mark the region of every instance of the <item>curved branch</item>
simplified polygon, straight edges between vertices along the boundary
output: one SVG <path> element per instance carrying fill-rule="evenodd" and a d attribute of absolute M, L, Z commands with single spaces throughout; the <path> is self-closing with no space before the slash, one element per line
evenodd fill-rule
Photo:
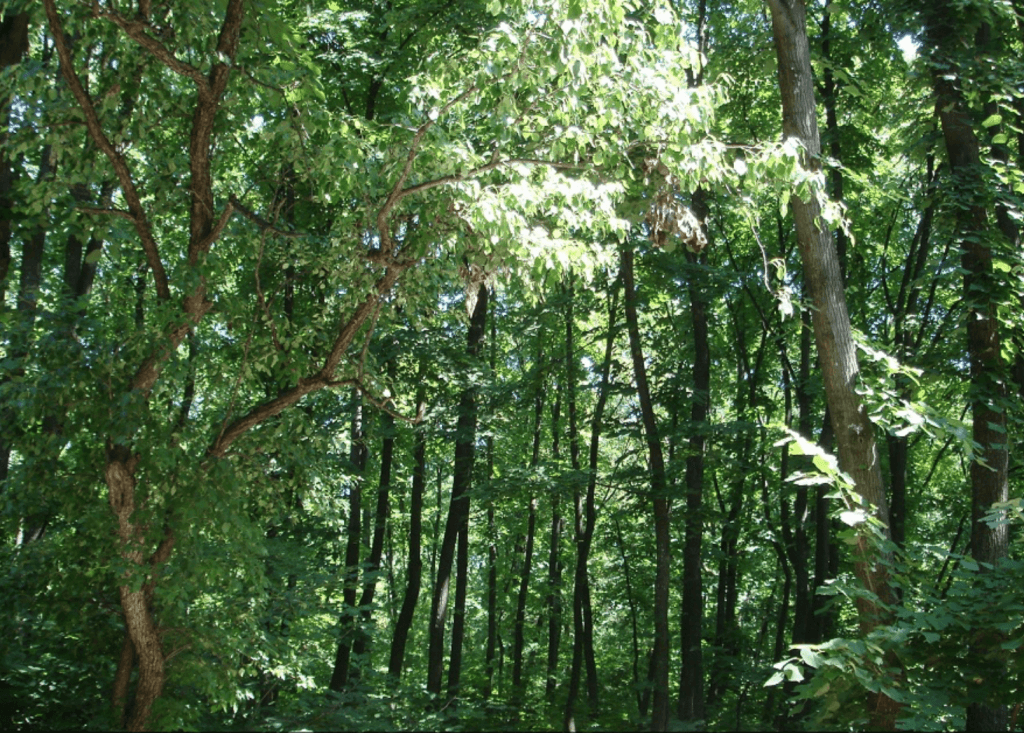
<path fill-rule="evenodd" d="M 117 176 L 130 213 L 130 217 L 141 240 L 147 263 L 153 273 L 156 291 L 159 298 L 167 301 L 170 297 L 168 279 L 159 254 L 159 249 L 153 234 L 136 185 L 124 157 L 116 150 L 105 134 L 91 99 L 74 70 L 70 50 L 53 0 L 44 0 L 44 6 L 60 62 L 61 71 L 71 92 L 82 111 L 89 134 L 111 163 Z"/>
<path fill-rule="evenodd" d="M 282 391 L 275 397 L 254 407 L 245 415 L 237 419 L 224 429 L 207 450 L 207 457 L 222 458 L 232 443 L 258 424 L 276 415 L 297 402 L 306 395 L 324 388 L 344 384 L 352 384 L 351 380 L 334 380 L 334 373 L 361 328 L 377 307 L 380 297 L 389 292 L 407 266 L 390 266 L 377 282 L 375 287 L 357 307 L 341 326 L 323 366 L 317 373 L 299 380 L 295 386 Z"/>
<path fill-rule="evenodd" d="M 98 17 L 106 18 L 120 28 L 131 38 L 155 58 L 176 73 L 190 79 L 201 87 L 208 85 L 208 81 L 199 69 L 179 60 L 162 44 L 146 32 L 149 27 L 148 23 L 136 20 L 128 20 L 115 11 L 99 12 Z"/>

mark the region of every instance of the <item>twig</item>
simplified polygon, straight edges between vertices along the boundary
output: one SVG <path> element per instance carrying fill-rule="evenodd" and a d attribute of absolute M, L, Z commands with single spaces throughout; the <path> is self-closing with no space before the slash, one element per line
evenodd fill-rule
<path fill-rule="evenodd" d="M 268 231 L 278 236 L 289 238 L 301 238 L 307 236 L 307 233 L 295 232 L 288 232 L 280 229 L 264 219 L 244 205 L 235 195 L 231 195 L 229 201 L 241 214 L 255 223 L 264 231 Z"/>

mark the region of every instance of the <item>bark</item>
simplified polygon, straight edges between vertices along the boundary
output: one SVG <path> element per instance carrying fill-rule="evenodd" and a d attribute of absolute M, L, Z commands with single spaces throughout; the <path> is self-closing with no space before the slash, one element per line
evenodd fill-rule
<path fill-rule="evenodd" d="M 631 569 L 620 523 L 616 517 L 614 526 L 623 570 L 623 576 L 630 613 L 632 660 L 632 687 L 635 691 L 638 713 L 640 718 L 646 717 L 649 705 L 649 691 L 642 687 L 639 674 L 640 662 L 639 632 L 637 603 L 633 593 Z"/>
<path fill-rule="evenodd" d="M 492 693 L 494 684 L 498 631 L 497 597 L 498 593 L 497 570 L 497 529 L 495 523 L 495 511 L 493 499 L 489 499 L 487 505 L 488 556 L 487 561 L 487 634 L 485 656 L 485 675 L 484 698 L 489 699 Z M 496 371 L 497 318 L 491 317 L 490 322 L 491 336 L 489 356 L 489 365 L 492 375 Z M 488 431 L 486 442 L 487 460 L 487 482 L 494 478 L 494 440 L 492 431 Z"/>
<path fill-rule="evenodd" d="M 669 686 L 669 629 L 670 513 L 667 481 L 660 437 L 649 388 L 639 330 L 636 303 L 637 297 L 634 279 L 634 252 L 625 247 L 621 253 L 621 268 L 625 297 L 625 311 L 634 376 L 648 451 L 656 547 L 656 576 L 654 592 L 654 643 L 651 660 L 653 683 L 653 697 L 651 731 L 667 731 L 670 715 Z"/>
<path fill-rule="evenodd" d="M 710 402 L 710 354 L 708 321 L 705 296 L 697 282 L 697 275 L 692 273 L 688 286 L 692 329 L 694 341 L 693 386 L 690 420 L 691 434 L 685 472 L 686 502 L 682 608 L 681 615 L 681 664 L 677 714 L 681 720 L 690 721 L 704 720 L 705 714 L 702 643 L 703 595 L 701 558 L 703 537 L 703 506 L 705 434 Z M 705 221 L 708 210 L 705 191 L 699 187 L 693 195 L 693 209 L 699 220 Z M 706 263 L 706 255 L 686 254 L 691 265 Z"/>
<path fill-rule="evenodd" d="M 523 558 L 523 563 L 517 597 L 516 613 L 514 623 L 513 652 L 513 668 L 512 683 L 514 690 L 514 699 L 517 703 L 521 703 L 523 694 L 523 660 L 525 644 L 525 618 L 532 568 L 532 562 L 535 538 L 537 499 L 531 494 L 529 498 L 527 528 Z"/>
<path fill-rule="evenodd" d="M 564 526 L 564 519 L 561 513 L 559 490 L 557 486 L 551 494 L 551 520 L 548 565 L 548 592 L 545 602 L 548 624 L 548 640 L 545 694 L 549 699 L 555 690 L 556 680 L 556 670 L 558 662 L 562 622 L 561 577 L 562 570 L 560 553 L 561 537 Z M 557 465 L 559 458 L 559 441 L 561 401 L 559 396 L 552 407 L 552 456 Z M 571 358 L 567 350 L 566 355 L 567 362 Z"/>
<path fill-rule="evenodd" d="M 452 570 L 459 534 L 466 525 L 469 514 L 469 499 L 466 494 L 470 490 L 475 451 L 476 417 L 476 387 L 468 386 L 463 390 L 460 400 L 457 426 L 453 480 L 449 509 L 444 534 L 438 554 L 429 630 L 428 672 L 427 691 L 440 697 L 443 675 L 443 648 Z M 472 360 L 479 356 L 485 332 L 488 300 L 488 289 L 480 283 L 467 335 L 467 352 Z"/>
<path fill-rule="evenodd" d="M 349 509 L 346 525 L 346 540 L 345 567 L 343 577 L 343 606 L 339 621 L 340 632 L 337 651 L 329 689 L 339 693 L 344 691 L 353 675 L 351 653 L 358 629 L 356 623 L 359 612 L 356 602 L 362 533 L 362 486 L 367 460 L 366 438 L 364 424 L 365 409 L 360 395 L 356 394 L 354 400 L 350 441 L 350 462 L 353 473 L 349 490 Z"/>
<path fill-rule="evenodd" d="M 826 3 L 820 25 L 822 54 L 826 62 L 823 66 L 823 97 L 826 113 L 826 124 L 829 155 L 835 161 L 841 161 L 841 143 L 837 109 L 837 100 L 839 89 L 833 74 L 833 60 L 831 51 L 832 35 L 831 13 Z M 844 202 L 844 182 L 843 169 L 835 164 L 829 171 L 830 194 L 833 201 Z M 841 276 L 845 283 L 847 267 L 848 238 L 844 229 L 840 227 L 835 230 L 836 247 Z"/>
<path fill-rule="evenodd" d="M 372 523 L 373 529 L 370 550 L 363 564 L 362 571 L 363 589 L 359 600 L 360 626 L 355 635 L 352 652 L 357 662 L 361 661 L 368 652 L 371 640 L 368 633 L 372 620 L 373 603 L 383 556 L 384 545 L 390 512 L 390 495 L 394 442 L 395 421 L 393 416 L 384 411 L 381 416 L 383 431 L 377 500 Z M 393 377 L 394 361 L 388 363 L 388 372 Z"/>
<path fill-rule="evenodd" d="M 577 490 L 574 507 L 576 556 L 573 597 L 573 651 L 563 724 L 566 731 L 576 731 L 575 713 L 586 647 L 590 647 L 590 658 L 593 659 L 593 634 L 590 602 L 588 565 L 596 518 L 596 491 L 600 436 L 603 428 L 603 415 L 609 392 L 611 367 L 615 333 L 615 321 L 618 304 L 618 278 L 611 286 L 604 358 L 602 362 L 600 384 L 591 424 L 588 471 L 585 499 Z M 570 371 L 567 376 L 570 399 L 570 416 L 575 413 L 575 359 L 573 311 L 573 292 L 570 288 L 566 322 L 566 340 Z M 588 668 L 588 699 L 590 716 L 596 716 L 598 704 L 596 671 Z M 570 417 L 571 426 L 575 420 Z"/>
<path fill-rule="evenodd" d="M 859 503 L 874 513 L 888 531 L 889 517 L 873 427 L 856 391 L 858 367 L 838 258 L 831 232 L 818 227 L 822 210 L 816 198 L 806 202 L 794 195 L 791 204 L 809 295 L 812 303 L 814 335 L 841 466 L 852 478 Z M 797 139 L 806 150 L 804 166 L 814 169 L 820 154 L 813 81 L 806 27 L 806 12 L 803 0 L 769 0 L 777 56 L 783 111 L 783 131 L 786 137 Z M 858 538 L 859 556 L 855 564 L 855 571 L 860 581 L 881 603 L 865 598 L 858 600 L 858 613 L 862 634 L 890 621 L 885 606 L 895 601 L 884 562 L 875 562 L 876 553 L 863 533 Z M 873 726 L 893 730 L 900 705 L 880 692 L 872 696 L 868 707 Z"/>
<path fill-rule="evenodd" d="M 0 71 L 21 62 L 29 47 L 28 29 L 29 13 L 13 13 L 5 11 L 0 19 Z M 11 219 L 4 215 L 0 220 L 0 303 L 6 302 L 6 284 L 11 262 L 10 242 L 11 234 Z M 12 203 L 9 196 L 13 180 L 13 176 L 8 155 L 0 155 L 0 209 L 10 210 Z M 7 149 L 9 118 L 9 98 L 0 99 L 0 148 Z M 0 471 L 6 472 L 6 462 L 0 464 Z M 5 475 L 0 475 L 0 482 L 4 479 Z"/>
<path fill-rule="evenodd" d="M 513 652 L 513 672 L 512 679 L 514 701 L 521 702 L 523 690 L 523 657 L 525 646 L 525 617 L 531 577 L 536 528 L 537 499 L 531 488 L 528 507 L 527 528 L 514 623 Z M 539 464 L 541 440 L 541 425 L 544 403 L 543 330 L 539 330 L 537 338 L 537 353 L 534 389 L 534 417 L 532 450 L 530 462 L 530 470 L 536 470 Z"/>
<path fill-rule="evenodd" d="M 409 552 L 407 571 L 407 584 L 401 609 L 395 627 L 389 661 L 389 674 L 397 682 L 400 678 L 403 670 L 405 650 L 421 588 L 422 564 L 422 518 L 423 500 L 426 481 L 426 436 L 423 426 L 419 425 L 415 433 L 414 460 L 410 509 Z M 426 397 L 426 391 L 422 380 L 423 368 L 417 389 L 416 400 L 418 414 L 424 408 Z"/>
<path fill-rule="evenodd" d="M 968 307 L 966 328 L 971 380 L 972 439 L 981 447 L 980 459 L 971 463 L 971 554 L 979 563 L 996 564 L 1007 556 L 1009 527 L 1005 524 L 993 527 L 981 520 L 994 504 L 1008 500 L 1008 441 L 1005 402 L 1007 395 L 1006 380 L 1009 370 L 1002 357 L 998 318 L 997 281 L 994 271 L 989 215 L 982 193 L 986 185 L 983 179 L 980 141 L 974 129 L 971 112 L 956 82 L 959 67 L 956 57 L 962 47 L 977 46 L 977 53 L 983 53 L 992 30 L 983 23 L 975 39 L 966 37 L 953 8 L 946 2 L 935 3 L 925 15 L 927 40 L 934 54 L 932 80 L 936 95 L 936 108 L 954 181 L 961 189 L 965 205 L 958 209 L 958 233 L 962 239 L 961 263 L 964 273 L 964 297 Z M 1006 730 L 1008 718 L 1007 706 L 976 703 L 967 706 L 967 730 Z M 992 635 L 988 642 L 976 641 L 970 653 L 982 656 L 998 650 L 1000 635 Z M 1008 218 L 998 233 L 1016 247 L 1017 231 Z M 1000 224 L 998 210 L 995 223 Z"/>
<path fill-rule="evenodd" d="M 468 582 L 469 556 L 468 536 L 469 532 L 469 516 L 467 512 L 462 518 L 457 541 L 456 576 L 456 589 L 453 615 L 448 684 L 447 689 L 449 699 L 454 701 L 458 694 L 461 681 L 463 650 L 465 635 L 465 616 Z"/>

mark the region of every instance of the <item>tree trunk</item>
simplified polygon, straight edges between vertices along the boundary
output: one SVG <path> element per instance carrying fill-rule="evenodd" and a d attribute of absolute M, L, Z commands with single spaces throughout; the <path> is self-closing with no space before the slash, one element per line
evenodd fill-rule
<path fill-rule="evenodd" d="M 29 17 L 28 12 L 14 13 L 5 10 L 0 21 L 0 70 L 5 70 L 9 67 L 20 63 L 29 47 L 28 27 Z M 8 216 L 0 217 L 0 303 L 6 303 L 6 284 L 11 262 L 10 242 L 11 234 L 11 221 Z M 13 178 L 8 156 L 0 156 L 0 208 L 8 210 L 12 207 L 9 198 Z M 9 135 L 9 98 L 2 98 L 0 104 L 0 147 L 6 148 Z M 6 471 L 6 464 L 0 464 L 0 471 Z M 0 481 L 5 477 L 0 474 Z"/>
<path fill-rule="evenodd" d="M 361 628 L 356 634 L 353 652 L 358 662 L 368 652 L 371 640 L 368 635 L 372 617 L 372 607 L 383 555 L 385 536 L 389 524 L 390 508 L 390 491 L 395 433 L 395 419 L 390 413 L 382 412 L 381 417 L 383 431 L 380 464 L 380 472 L 370 551 L 363 565 L 363 590 L 359 602 Z M 387 367 L 390 377 L 394 377 L 394 360 L 389 360 Z"/>
<path fill-rule="evenodd" d="M 404 664 L 405 650 L 421 588 L 422 564 L 422 518 L 423 500 L 426 481 L 426 435 L 423 425 L 418 425 L 415 434 L 414 461 L 410 510 L 409 551 L 407 570 L 407 586 L 393 636 L 389 664 L 389 675 L 396 681 L 401 678 Z M 422 410 L 426 399 L 426 389 L 422 379 L 424 371 L 421 367 L 419 383 L 416 394 L 417 414 Z"/>
<path fill-rule="evenodd" d="M 653 697 L 651 731 L 667 731 L 670 714 L 669 687 L 669 630 L 670 512 L 667 482 L 661 442 L 649 388 L 639 331 L 636 303 L 637 298 L 634 277 L 634 252 L 627 247 L 621 251 L 621 268 L 625 297 L 626 322 L 629 334 L 632 363 L 648 451 L 656 547 L 656 576 L 654 592 L 654 643 L 651 661 L 653 681 Z"/>
<path fill-rule="evenodd" d="M 452 490 L 444 534 L 438 553 L 436 577 L 432 601 L 429 636 L 427 691 L 440 697 L 442 685 L 444 637 L 449 598 L 451 577 L 459 534 L 466 525 L 469 514 L 469 500 L 466 494 L 470 490 L 475 452 L 476 418 L 476 388 L 468 384 L 461 394 L 458 415 Z M 488 289 L 480 283 L 467 334 L 467 353 L 472 360 L 479 356 L 485 332 L 488 300 Z"/>
<path fill-rule="evenodd" d="M 813 313 L 814 334 L 841 467 L 852 478 L 861 506 L 874 513 L 888 531 L 889 517 L 873 427 L 856 391 L 858 367 L 838 259 L 830 230 L 819 227 L 822 211 L 816 197 L 806 202 L 794 195 L 790 200 Z M 806 23 L 804 0 L 768 0 L 778 60 L 779 79 L 783 110 L 783 131 L 786 137 L 798 140 L 805 149 L 804 166 L 812 169 L 818 166 L 820 146 Z M 895 601 L 885 562 L 876 562 L 876 553 L 865 534 L 860 533 L 858 540 L 859 557 L 855 564 L 856 574 L 866 589 L 878 599 L 878 603 L 869 598 L 858 599 L 858 612 L 862 634 L 890 621 L 885 607 Z M 868 707 L 873 726 L 893 730 L 900 705 L 881 693 L 873 695 Z"/>
<path fill-rule="evenodd" d="M 576 731 L 575 712 L 579 691 L 586 644 L 590 645 L 592 658 L 593 636 L 591 627 L 588 564 L 596 516 L 596 491 L 600 436 L 603 428 L 603 415 L 609 391 L 612 354 L 614 344 L 616 311 L 618 306 L 618 278 L 611 284 L 605 350 L 597 399 L 592 417 L 587 484 L 585 498 L 577 490 L 574 507 L 576 555 L 573 598 L 573 651 L 563 724 L 566 731 Z M 573 311 L 573 291 L 570 285 L 566 322 L 567 357 L 570 368 L 567 376 L 570 399 L 570 426 L 574 424 L 575 404 L 575 359 Z M 596 674 L 588 671 L 588 680 L 593 675 L 589 712 L 592 717 L 597 713 L 597 695 Z"/>
<path fill-rule="evenodd" d="M 354 474 L 349 489 L 349 511 L 346 524 L 347 537 L 343 581 L 343 607 L 339 622 L 340 636 L 333 672 L 328 688 L 338 693 L 344 691 L 353 675 L 351 655 L 353 643 L 358 632 L 357 620 L 359 613 L 357 605 L 358 579 L 362 533 L 362 487 L 367 461 L 364 421 L 365 409 L 361 397 L 357 392 L 354 402 L 351 429 L 350 463 Z"/>
<path fill-rule="evenodd" d="M 624 582 L 630 613 L 632 660 L 632 688 L 635 692 L 638 714 L 640 718 L 646 717 L 649 705 L 649 694 L 645 691 L 640 679 L 640 657 L 638 611 L 632 585 L 632 573 L 620 523 L 617 517 L 614 521 L 614 527 L 622 565 Z"/>
<path fill-rule="evenodd" d="M 548 565 L 548 591 L 545 602 L 548 625 L 548 642 L 546 672 L 545 694 L 548 699 L 553 695 L 556 684 L 556 670 L 558 661 L 562 620 L 561 579 L 562 570 L 560 553 L 561 537 L 564 526 L 564 519 L 561 513 L 559 488 L 555 487 L 551 494 L 551 520 Z M 558 395 L 552 407 L 552 456 L 557 466 L 560 457 L 559 451 L 561 399 Z M 571 358 L 567 350 L 566 357 L 567 362 Z"/>
<path fill-rule="evenodd" d="M 971 493 L 971 553 L 978 562 L 993 565 L 1006 557 L 1008 546 L 1008 525 L 991 526 L 982 520 L 994 504 L 1008 499 L 1008 440 L 1005 408 L 1007 365 L 1003 363 L 998 317 L 997 283 L 988 236 L 990 225 L 984 194 L 980 143 L 973 126 L 971 112 L 955 80 L 959 48 L 977 46 L 977 53 L 983 53 L 992 29 L 984 22 L 974 39 L 965 36 L 956 20 L 958 12 L 946 2 L 938 2 L 925 14 L 927 39 L 935 56 L 932 79 L 936 95 L 936 107 L 954 180 L 960 187 L 968 205 L 958 209 L 958 227 L 962 242 L 962 266 L 964 273 L 964 297 L 969 309 L 966 326 L 971 379 L 972 438 L 981 448 L 980 459 L 970 465 Z M 967 706 L 967 730 L 1006 730 L 1008 722 L 1007 706 L 976 703 Z M 982 656 L 998 650 L 999 637 L 994 635 L 992 642 L 972 644 L 971 654 Z M 1003 236 L 1016 248 L 1016 229 L 1009 220 L 1001 228 Z"/>
<path fill-rule="evenodd" d="M 696 273 L 691 273 L 688 289 L 694 345 L 693 382 L 690 422 L 691 434 L 685 472 L 686 504 L 682 610 L 681 615 L 681 646 L 682 662 L 680 670 L 679 695 L 677 714 L 682 721 L 704 720 L 703 656 L 702 651 L 703 590 L 702 581 L 703 500 L 705 433 L 710 401 L 710 354 L 707 312 L 705 297 L 698 286 Z M 702 222 L 706 219 L 708 210 L 705 191 L 699 187 L 693 194 L 693 211 Z M 706 263 L 706 257 L 687 253 L 690 264 Z"/>
<path fill-rule="evenodd" d="M 531 488 L 528 505 L 527 528 L 514 625 L 513 652 L 513 671 L 512 680 L 514 701 L 521 704 L 523 693 L 523 655 L 525 647 L 525 615 L 532 569 L 533 550 L 535 541 L 537 500 Z M 534 391 L 534 415 L 532 449 L 530 464 L 531 471 L 539 466 L 541 439 L 541 425 L 544 404 L 543 329 L 539 329 L 537 337 L 537 352 Z"/>
<path fill-rule="evenodd" d="M 461 679 L 463 648 L 465 636 L 465 612 L 467 595 L 469 556 L 468 538 L 469 526 L 469 515 L 467 511 L 462 518 L 462 524 L 459 530 L 457 545 L 456 572 L 456 589 L 453 613 L 451 646 L 449 672 L 447 692 L 450 700 L 455 700 L 458 694 Z"/>
<path fill-rule="evenodd" d="M 487 531 L 488 543 L 486 604 L 487 608 L 487 632 L 485 656 L 485 675 L 484 698 L 489 699 L 492 695 L 494 684 L 498 629 L 497 596 L 497 531 L 495 523 L 495 511 L 493 498 L 487 501 Z M 489 354 L 489 364 L 492 375 L 496 371 L 497 317 L 491 317 L 490 322 L 491 339 Z M 488 431 L 486 442 L 487 460 L 487 482 L 494 478 L 494 440 L 492 431 Z"/>

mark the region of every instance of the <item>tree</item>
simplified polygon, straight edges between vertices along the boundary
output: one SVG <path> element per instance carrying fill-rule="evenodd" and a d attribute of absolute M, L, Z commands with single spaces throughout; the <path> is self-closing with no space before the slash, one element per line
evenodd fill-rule
<path fill-rule="evenodd" d="M 814 306 L 812 317 L 816 344 L 841 466 L 852 477 L 861 508 L 877 516 L 889 537 L 888 506 L 882 482 L 881 467 L 872 424 L 856 390 L 858 367 L 837 255 L 830 231 L 822 222 L 823 211 L 813 189 L 801 195 L 795 193 L 790 200 L 810 299 Z M 803 166 L 812 171 L 817 170 L 820 148 L 804 1 L 769 0 L 782 96 L 784 134 L 799 143 L 804 151 Z M 872 562 L 873 549 L 863 534 L 858 541 L 857 574 L 863 584 L 877 599 L 861 598 L 858 603 L 862 632 L 867 633 L 888 620 L 885 610 L 895 599 L 884 567 Z M 878 693 L 871 705 L 873 724 L 893 729 L 899 705 L 882 693 Z"/>

